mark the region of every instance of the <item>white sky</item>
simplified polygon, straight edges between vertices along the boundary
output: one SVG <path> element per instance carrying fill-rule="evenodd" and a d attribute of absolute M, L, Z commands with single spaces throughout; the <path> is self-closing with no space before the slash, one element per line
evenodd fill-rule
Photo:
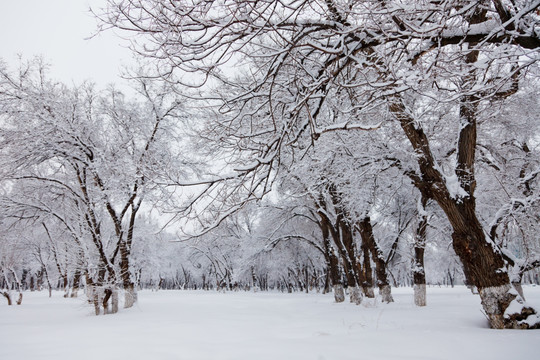
<path fill-rule="evenodd" d="M 0 0 L 0 57 L 13 69 L 17 63 L 17 54 L 21 54 L 26 60 L 36 55 L 41 55 L 51 66 L 51 77 L 69 84 L 73 82 L 79 83 L 85 80 L 92 80 L 102 87 L 109 83 L 119 84 L 122 89 L 122 80 L 119 76 L 122 65 L 129 64 L 129 59 L 133 57 L 129 50 L 125 48 L 126 43 L 119 38 L 111 31 L 90 39 L 84 40 L 94 34 L 97 28 L 97 21 L 88 10 L 90 6 L 96 10 L 105 5 L 105 0 Z"/>

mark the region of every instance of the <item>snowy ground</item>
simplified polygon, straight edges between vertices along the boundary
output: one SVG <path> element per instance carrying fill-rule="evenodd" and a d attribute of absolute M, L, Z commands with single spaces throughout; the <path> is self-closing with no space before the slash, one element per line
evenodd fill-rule
<path fill-rule="evenodd" d="M 140 292 L 138 306 L 115 315 L 96 317 L 83 299 L 65 299 L 57 292 L 50 300 L 45 293 L 25 293 L 23 305 L 10 307 L 0 301 L 0 359 L 32 360 L 37 359 L 90 359 L 94 360 L 119 359 L 143 360 L 180 359 L 190 360 L 205 359 L 287 360 L 404 359 L 540 359 L 540 331 L 490 330 L 481 311 L 479 299 L 463 287 L 451 288 L 428 288 L 428 307 L 418 308 L 412 304 L 412 289 L 392 289 L 396 302 L 390 305 L 366 300 L 360 307 L 349 303 L 335 304 L 331 295 L 236 292 L 174 291 Z M 540 309 L 540 287 L 525 287 L 525 294 L 529 302 Z"/>

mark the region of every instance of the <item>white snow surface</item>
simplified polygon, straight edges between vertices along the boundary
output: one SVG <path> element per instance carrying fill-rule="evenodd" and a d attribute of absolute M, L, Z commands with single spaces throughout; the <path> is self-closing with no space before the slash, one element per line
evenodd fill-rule
<path fill-rule="evenodd" d="M 334 304 L 333 294 L 260 292 L 166 291 L 141 291 L 137 306 L 114 315 L 95 316 L 83 297 L 76 299 L 64 299 L 59 291 L 49 299 L 46 292 L 25 292 L 22 306 L 9 306 L 4 302 L 0 303 L 0 359 L 93 359 L 187 359 L 255 359 L 259 360 L 306 359 L 320 360 L 371 359 L 534 359 L 539 357 L 540 330 L 490 330 L 481 309 L 479 297 L 464 287 L 428 287 L 427 292 L 428 307 L 419 308 L 413 304 L 413 290 L 409 288 L 392 288 L 395 303 L 383 304 L 378 300 L 365 299 L 359 306 L 348 303 Z M 540 308 L 540 287 L 524 286 L 525 295 L 530 305 Z"/>

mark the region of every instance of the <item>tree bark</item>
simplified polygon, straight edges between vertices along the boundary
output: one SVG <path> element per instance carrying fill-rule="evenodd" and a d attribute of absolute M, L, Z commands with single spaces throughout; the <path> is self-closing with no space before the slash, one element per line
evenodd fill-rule
<path fill-rule="evenodd" d="M 2 291 L 1 293 L 6 299 L 8 303 L 8 306 L 11 306 L 12 304 L 11 293 L 10 295 L 9 291 Z"/>
<path fill-rule="evenodd" d="M 18 299 L 17 297 L 16 303 L 17 305 L 21 305 L 23 297 L 22 286 L 21 282 L 18 277 L 17 274 L 13 268 L 12 268 L 10 269 L 9 269 L 12 275 L 19 294 Z"/>
<path fill-rule="evenodd" d="M 344 301 L 344 293 L 339 267 L 339 261 L 337 257 L 330 241 L 330 233 L 329 229 L 330 225 L 325 217 L 321 215 L 321 219 L 320 224 L 323 235 L 324 248 L 326 255 L 325 257 L 327 262 L 327 270 L 329 275 L 330 285 L 334 290 L 335 301 L 339 303 Z"/>
<path fill-rule="evenodd" d="M 335 210 L 337 214 L 335 228 L 332 234 L 335 243 L 339 250 L 343 260 L 347 279 L 350 298 L 350 301 L 358 305 L 362 302 L 362 293 L 360 289 L 360 284 L 361 284 L 357 261 L 358 256 L 356 246 L 353 235 L 353 228 L 350 223 L 348 218 L 348 214 L 341 201 L 340 195 L 334 185 L 329 186 L 329 193 Z"/>
<path fill-rule="evenodd" d="M 418 206 L 418 214 L 419 222 L 416 230 L 414 246 L 413 282 L 414 290 L 414 301 L 416 306 L 426 306 L 426 283 L 424 261 L 424 256 L 426 241 L 426 236 L 428 220 L 428 216 L 425 210 L 427 203 L 427 198 L 423 193 Z"/>
<path fill-rule="evenodd" d="M 362 251 L 363 261 L 363 265 L 362 269 L 359 269 L 361 273 L 362 277 L 362 288 L 365 296 L 369 298 L 374 298 L 375 296 L 373 288 L 373 277 L 370 256 L 369 248 L 366 242 L 362 241 L 361 247 Z"/>
<path fill-rule="evenodd" d="M 362 302 L 362 292 L 360 286 L 360 276 L 358 271 L 357 254 L 356 245 L 354 241 L 352 228 L 348 221 L 341 219 L 340 226 L 341 239 L 345 249 L 348 267 L 348 276 L 350 276 L 349 285 L 350 301 L 358 305 Z"/>
<path fill-rule="evenodd" d="M 140 203 L 140 202 L 136 205 L 132 205 L 130 215 L 127 235 L 125 240 L 122 239 L 122 235 L 119 235 L 120 241 L 120 259 L 121 274 L 124 291 L 125 300 L 124 301 L 124 308 L 130 308 L 136 303 L 138 298 L 135 284 L 131 277 L 130 266 L 129 267 L 130 261 L 131 248 L 133 240 L 135 222 Z"/>
<path fill-rule="evenodd" d="M 337 192 L 334 187 L 330 187 L 330 194 L 332 198 L 332 202 L 338 214 L 335 221 L 335 227 L 326 214 L 327 209 L 326 202 L 320 197 L 318 206 L 321 208 L 318 212 L 326 229 L 330 234 L 341 258 L 347 281 L 347 285 L 351 294 L 350 301 L 360 305 L 361 299 L 361 294 L 354 289 L 358 289 L 356 255 L 352 243 L 352 234 L 350 230 L 350 226 L 345 221 L 342 210 L 340 206 Z M 334 293 L 336 302 L 341 302 L 344 295 L 342 297 L 339 285 L 336 292 L 336 286 L 334 286 Z M 341 280 L 338 280 L 339 274 L 335 273 L 335 280 L 341 282 Z M 335 265 L 335 269 L 339 268 Z M 351 252 L 353 257 L 351 259 Z M 337 262 L 337 255 L 335 259 Z M 337 283 L 332 284 L 336 285 Z"/>
<path fill-rule="evenodd" d="M 455 174 L 463 176 L 461 189 L 469 191 L 464 194 L 454 194 L 450 193 L 446 180 L 436 164 L 430 148 L 429 142 L 421 127 L 417 127 L 415 121 L 408 114 L 404 105 L 400 99 L 394 98 L 389 107 L 391 111 L 396 117 L 409 140 L 416 154 L 420 172 L 420 177 L 410 174 L 413 181 L 420 191 L 424 191 L 437 202 L 447 217 L 453 229 L 452 237 L 454 250 L 462 262 L 467 283 L 478 288 L 482 302 L 483 307 L 492 328 L 536 328 L 540 326 L 540 320 L 532 320 L 530 325 L 526 320 L 535 311 L 531 308 L 526 306 L 515 306 L 519 313 L 504 315 L 512 300 L 524 301 L 512 292 L 509 278 L 501 252 L 492 241 L 486 237 L 475 211 L 475 199 L 472 193 L 475 188 L 473 167 L 459 167 Z M 458 144 L 459 158 L 461 162 L 471 162 L 474 158 L 474 148 L 476 144 L 476 128 L 475 124 L 462 124 Z"/>
<path fill-rule="evenodd" d="M 71 294 L 71 298 L 76 298 L 78 295 L 78 291 L 80 286 L 81 276 L 81 270 L 79 269 L 78 268 L 75 272 L 73 280 L 73 282 Z"/>
<path fill-rule="evenodd" d="M 389 303 L 394 301 L 391 292 L 391 287 L 390 287 L 386 270 L 386 264 L 383 255 L 376 242 L 374 237 L 370 217 L 366 216 L 359 222 L 357 227 L 361 235 L 362 241 L 369 250 L 375 263 L 377 280 L 377 285 L 379 289 L 379 293 L 382 297 L 382 301 Z"/>

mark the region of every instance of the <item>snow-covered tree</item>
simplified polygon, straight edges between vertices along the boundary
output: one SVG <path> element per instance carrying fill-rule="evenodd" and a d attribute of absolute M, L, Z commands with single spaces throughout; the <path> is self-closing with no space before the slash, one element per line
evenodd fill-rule
<path fill-rule="evenodd" d="M 68 278 L 67 267 L 73 267 L 76 278 L 85 273 L 87 287 L 92 290 L 97 313 L 101 305 L 107 308 L 109 298 L 113 296 L 113 312 L 116 308 L 115 287 L 119 286 L 125 293 L 124 307 L 131 307 L 136 300 L 136 289 L 130 261 L 137 217 L 144 200 L 154 203 L 161 200 L 163 178 L 168 179 L 182 167 L 180 159 L 171 144 L 176 143 L 177 128 L 172 119 L 181 119 L 180 103 L 167 86 L 159 87 L 141 80 L 137 85 L 141 97 L 137 100 L 129 101 L 112 87 L 101 94 L 90 84 L 71 88 L 48 79 L 46 68 L 39 60 L 21 64 L 17 74 L 2 68 L 0 72 L 0 107 L 2 115 L 1 151 L 2 179 L 6 188 L 11 188 L 2 199 L 11 217 L 31 220 L 45 231 L 55 259 L 59 256 L 58 237 L 65 233 L 69 240 L 67 246 L 73 263 L 63 265 L 57 260 L 57 267 L 67 288 Z"/>
<path fill-rule="evenodd" d="M 479 128 L 486 108 L 514 97 L 526 76 L 536 78 L 534 68 L 539 46 L 537 1 L 416 1 L 411 4 L 398 1 L 197 1 L 182 3 L 153 0 L 111 0 L 102 20 L 118 28 L 136 32 L 148 38 L 137 50 L 156 60 L 157 75 L 167 78 L 179 72 L 199 73 L 189 85 L 201 85 L 209 78 L 226 83 L 226 90 L 221 92 L 220 115 L 212 126 L 220 135 L 222 142 L 235 150 L 238 175 L 227 179 L 241 180 L 246 188 L 236 184 L 232 189 L 248 197 L 258 197 L 270 190 L 273 178 L 281 166 L 290 166 L 293 158 L 285 156 L 302 138 L 315 141 L 327 132 L 377 129 L 390 121 L 401 129 L 415 162 L 414 166 L 405 165 L 404 171 L 425 198 L 432 199 L 440 206 L 452 228 L 453 246 L 462 263 L 467 282 L 478 287 L 485 311 L 493 328 L 536 328 L 540 322 L 535 311 L 513 292 L 507 269 L 508 262 L 496 241 L 490 236 L 477 211 L 476 151 Z M 446 106 L 449 110 L 444 116 L 448 131 L 431 136 L 425 129 L 432 117 L 427 108 Z M 435 152 L 440 137 L 455 139 L 447 157 Z M 232 64 L 245 69 L 241 75 L 229 70 Z M 385 117 L 372 117 L 382 108 L 386 111 Z M 228 207 L 224 216 L 235 208 Z"/>

